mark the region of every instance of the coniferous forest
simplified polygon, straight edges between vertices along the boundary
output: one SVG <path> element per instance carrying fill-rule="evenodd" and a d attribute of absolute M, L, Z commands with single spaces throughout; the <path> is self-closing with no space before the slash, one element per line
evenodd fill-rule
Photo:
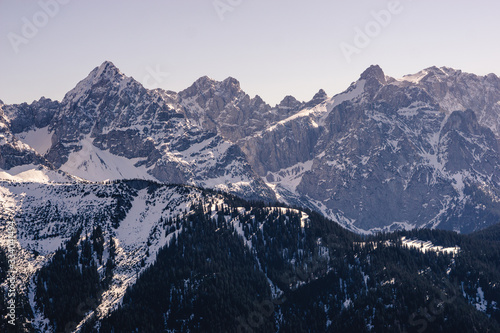
<path fill-rule="evenodd" d="M 137 282 L 128 287 L 120 304 L 104 315 L 98 316 L 103 293 L 112 287 L 117 253 L 112 231 L 105 231 L 98 225 L 86 230 L 79 229 L 50 259 L 34 278 L 36 311 L 41 312 L 48 321 L 46 328 L 54 327 L 58 333 L 77 330 L 76 323 L 85 322 L 78 329 L 82 332 L 444 332 L 500 332 L 500 224 L 466 236 L 448 231 L 423 229 L 364 236 L 353 233 L 313 211 L 259 202 L 248 202 L 233 196 L 206 190 L 203 198 L 175 218 L 161 219 L 161 231 L 168 240 L 150 264 L 143 261 L 139 264 L 145 268 L 137 277 Z M 424 251 L 419 247 L 409 248 L 403 244 L 403 239 L 430 242 L 435 246 L 460 248 L 457 254 L 441 251 Z M 0 279 L 5 280 L 7 263 L 5 253 L 0 251 Z M 119 228 L 126 206 L 113 221 L 113 228 Z M 33 316 L 28 307 L 19 320 L 29 321 Z M 148 185 L 153 193 L 158 185 Z M 223 197 L 223 201 L 213 200 L 214 196 Z M 2 330 L 8 327 L 2 321 Z"/>

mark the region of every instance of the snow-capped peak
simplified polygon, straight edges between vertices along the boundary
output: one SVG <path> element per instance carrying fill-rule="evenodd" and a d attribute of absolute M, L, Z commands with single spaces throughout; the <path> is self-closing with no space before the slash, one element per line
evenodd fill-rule
<path fill-rule="evenodd" d="M 439 81 L 443 80 L 450 76 L 456 75 L 462 73 L 460 70 L 456 70 L 452 68 L 448 67 L 441 67 L 434 66 L 427 68 L 418 72 L 414 74 L 405 75 L 398 81 L 407 81 L 415 84 L 419 84 L 421 82 L 428 81 L 435 77 Z"/>
<path fill-rule="evenodd" d="M 93 69 L 86 78 L 79 82 L 76 87 L 67 93 L 62 101 L 69 100 L 76 101 L 93 87 L 99 85 L 123 85 L 134 79 L 132 79 L 126 76 L 110 61 L 105 61 L 100 66 Z"/>
<path fill-rule="evenodd" d="M 426 70 L 423 70 L 419 72 L 418 73 L 405 75 L 399 80 L 401 81 L 406 81 L 417 84 L 428 74 Z"/>
<path fill-rule="evenodd" d="M 101 78 L 108 78 L 113 77 L 117 75 L 124 76 L 124 75 L 113 63 L 109 61 L 104 61 L 100 66 L 96 68 L 98 70 L 97 71 L 95 76 Z"/>

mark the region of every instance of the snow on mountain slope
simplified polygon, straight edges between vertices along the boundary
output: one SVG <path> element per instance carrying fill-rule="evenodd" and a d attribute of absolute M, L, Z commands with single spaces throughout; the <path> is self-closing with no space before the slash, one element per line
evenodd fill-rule
<path fill-rule="evenodd" d="M 80 241 L 87 240 L 98 226 L 102 228 L 105 248 L 102 260 L 96 262 L 98 272 L 104 276 L 105 264 L 110 254 L 111 239 L 116 250 L 111 285 L 104 290 L 94 314 L 100 319 L 120 305 L 127 288 L 133 285 L 142 272 L 155 262 L 158 251 L 183 231 L 183 227 L 176 226 L 175 218 L 186 213 L 191 214 L 194 205 L 201 203 L 214 209 L 223 206 L 226 199 L 221 195 L 188 186 L 166 185 L 140 180 L 100 183 L 84 183 L 62 184 L 33 183 L 6 181 L 0 181 L 0 211 L 4 219 L 8 218 L 16 220 L 18 264 L 25 268 L 17 281 L 31 300 L 31 308 L 36 309 L 36 304 L 34 299 L 35 277 L 40 268 L 48 263 L 56 250 L 60 248 L 74 235 L 80 233 Z M 47 322 L 42 313 L 35 310 L 34 326 L 42 331 Z M 7 247 L 6 224 L 1 224 L 0 229 L 0 246 Z M 302 224 L 307 223 L 307 215 L 302 214 Z M 81 323 L 75 323 L 80 325 L 91 317 L 87 316 Z M 216 218 L 216 213 L 212 214 Z"/>
<path fill-rule="evenodd" d="M 144 160 L 141 158 L 128 159 L 124 157 L 115 155 L 108 151 L 102 150 L 93 145 L 91 140 L 88 136 L 78 142 L 82 145 L 80 150 L 71 152 L 66 163 L 61 166 L 60 169 L 70 174 L 92 181 L 98 181 L 124 179 L 153 179 L 155 178 L 148 174 L 145 165 L 138 167 L 134 165 Z"/>
<path fill-rule="evenodd" d="M 425 70 L 423 70 L 415 74 L 409 74 L 404 76 L 399 80 L 402 81 L 406 81 L 417 84 L 429 73 Z"/>
<path fill-rule="evenodd" d="M 222 197 L 215 195 L 211 198 L 198 189 L 189 187 L 162 185 L 141 181 L 99 184 L 89 183 L 59 184 L 25 183 L 6 181 L 0 181 L 0 211 L 3 219 L 14 218 L 16 222 L 18 245 L 18 266 L 25 267 L 18 283 L 28 285 L 36 272 L 44 265 L 54 252 L 81 228 L 83 237 L 88 237 L 94 228 L 100 225 L 104 232 L 106 241 L 111 236 L 115 243 L 117 255 L 112 287 L 104 293 L 102 302 L 98 310 L 101 315 L 105 315 L 120 303 L 126 289 L 135 282 L 137 275 L 155 260 L 157 251 L 166 244 L 175 235 L 183 230 L 173 230 L 166 224 L 169 219 L 177 216 L 190 209 L 192 204 L 203 199 L 210 200 L 217 205 L 223 202 Z M 0 224 L 0 246 L 7 247 L 6 224 Z M 98 271 L 103 271 L 107 253 Z M 38 318 L 38 323 L 43 324 L 43 318 Z M 117 221 L 117 214 L 124 217 Z"/>
<path fill-rule="evenodd" d="M 24 179 L 31 179 L 39 181 L 42 180 L 46 181 L 51 179 L 56 180 L 58 179 L 57 173 L 48 161 L 40 155 L 37 151 L 27 144 L 19 140 L 12 132 L 10 128 L 11 123 L 10 119 L 5 116 L 4 111 L 5 106 L 0 105 L 0 177 L 6 179 Z M 30 168 L 34 171 L 27 172 Z"/>
<path fill-rule="evenodd" d="M 24 143 L 36 150 L 39 154 L 44 155 L 48 152 L 52 144 L 51 139 L 52 139 L 52 135 L 49 130 L 48 126 L 41 128 L 36 128 L 29 131 L 17 134 L 17 137 Z"/>
<path fill-rule="evenodd" d="M 186 111 L 178 94 L 159 90 L 147 90 L 137 81 L 124 75 L 110 62 L 106 62 L 97 67 L 71 91 L 66 94 L 62 102 L 56 105 L 50 104 L 51 110 L 57 108 L 48 124 L 41 128 L 34 124 L 23 123 L 15 113 L 37 113 L 28 106 L 11 106 L 8 111 L 21 131 L 16 135 L 34 148 L 57 168 L 84 179 L 94 181 L 137 178 L 142 179 L 153 179 L 166 183 L 186 184 L 223 189 L 248 198 L 274 200 L 274 194 L 254 172 L 246 160 L 245 156 L 237 147 L 210 129 L 201 127 L 186 117 Z M 221 82 L 217 94 L 239 93 L 234 79 Z M 205 84 L 210 88 L 214 83 L 207 79 Z M 197 89 L 191 97 L 196 98 Z"/>
<path fill-rule="evenodd" d="M 265 129 L 265 131 L 274 131 L 279 126 L 298 118 L 307 117 L 311 118 L 311 125 L 315 127 L 324 126 L 324 121 L 329 112 L 338 105 L 346 101 L 349 101 L 360 96 L 364 90 L 365 80 L 360 80 L 355 83 L 344 92 L 336 95 L 320 104 L 311 108 L 305 108 L 289 117 L 279 121 L 271 126 Z M 255 134 L 262 136 L 262 131 Z"/>
<path fill-rule="evenodd" d="M 201 199 L 201 191 L 194 189 L 187 189 L 187 191 L 180 191 L 175 187 L 160 187 L 153 192 L 149 189 L 142 189 L 138 191 L 126 216 L 116 230 L 114 239 L 117 246 L 117 262 L 112 287 L 103 294 L 103 300 L 96 311 L 103 316 L 118 306 L 127 288 L 135 283 L 137 276 L 156 260 L 156 254 L 159 249 L 167 244 L 174 236 L 182 232 L 182 228 L 169 232 L 165 222 L 169 219 L 176 216 L 189 209 L 193 203 Z M 215 201 L 220 204 L 223 200 L 219 199 Z"/>
<path fill-rule="evenodd" d="M 72 177 L 59 171 L 51 170 L 44 166 L 30 164 L 20 165 L 21 166 L 14 167 L 8 170 L 4 170 L 0 169 L 0 180 L 5 180 L 23 182 L 45 183 L 46 182 L 70 182 L 74 181 L 74 177 Z"/>

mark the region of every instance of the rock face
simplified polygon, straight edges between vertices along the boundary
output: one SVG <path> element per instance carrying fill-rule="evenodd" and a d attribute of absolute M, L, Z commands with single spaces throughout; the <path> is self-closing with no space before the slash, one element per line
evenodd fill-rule
<path fill-rule="evenodd" d="M 250 199 L 279 200 L 317 210 L 352 230 L 366 232 L 416 227 L 435 227 L 469 232 L 497 222 L 499 196 L 500 79 L 492 74 L 482 77 L 447 68 L 431 68 L 397 79 L 386 76 L 380 66 L 371 66 L 343 93 L 330 97 L 321 89 L 309 102 L 302 102 L 288 95 L 275 107 L 268 106 L 258 95 L 252 98 L 242 90 L 238 81 L 231 77 L 219 82 L 204 76 L 180 93 L 158 89 L 148 90 L 132 78 L 125 76 L 109 61 L 95 69 L 59 102 L 43 98 L 28 105 L 2 105 L 1 131 L 3 136 L 0 166 L 4 171 L 23 164 L 47 165 L 88 180 L 146 178 L 168 183 L 180 183 L 224 190 Z"/>
<path fill-rule="evenodd" d="M 226 139 L 232 142 L 236 142 L 272 125 L 276 122 L 292 115 L 304 107 L 304 103 L 298 101 L 292 96 L 285 97 L 282 102 L 273 108 L 268 105 L 258 96 L 252 98 L 242 91 L 238 81 L 230 77 L 221 82 L 215 81 L 207 77 L 201 77 L 190 87 L 178 93 L 178 98 L 184 110 L 186 117 L 194 121 L 205 129 L 217 132 Z"/>
<path fill-rule="evenodd" d="M 495 74 L 489 74 L 485 76 L 479 76 L 471 74 L 445 67 L 439 68 L 435 67 L 431 67 L 416 74 L 403 77 L 403 80 L 407 80 L 410 84 L 415 85 L 429 93 L 435 100 L 439 102 L 441 109 L 447 112 L 451 112 L 459 110 L 463 111 L 470 109 L 474 111 L 480 125 L 490 128 L 496 134 L 500 133 L 500 119 L 498 115 L 500 111 L 500 80 Z"/>
<path fill-rule="evenodd" d="M 48 127 L 45 133 L 49 146 L 43 156 L 57 168 L 79 177 L 93 181 L 101 181 L 106 179 L 139 178 L 155 179 L 167 183 L 180 183 L 219 189 L 237 194 L 249 199 L 274 200 L 274 194 L 251 168 L 240 148 L 219 135 L 216 129 L 203 122 L 204 127 L 186 116 L 190 113 L 181 105 L 179 94 L 157 90 L 148 90 L 132 78 L 127 77 L 110 62 L 106 62 L 94 70 L 72 90 L 68 92 L 60 103 L 42 100 L 29 105 L 15 105 L 8 108 L 12 116 L 11 127 L 21 137 L 30 137 L 31 130 Z M 232 94 L 237 85 L 234 80 L 225 80 L 223 89 L 227 89 L 227 94 Z M 207 77 L 196 82 L 192 90 L 201 89 L 212 82 Z M 22 119 L 33 119 L 29 123 Z"/>
<path fill-rule="evenodd" d="M 0 169 L 9 170 L 16 167 L 26 165 L 42 165 L 50 168 L 50 163 L 28 145 L 22 142 L 12 133 L 11 126 L 6 110 L 9 107 L 0 102 Z M 19 123 L 14 122 L 14 129 L 17 126 L 23 126 Z M 27 107 L 23 103 L 22 107 Z M 35 118 L 31 118 L 32 122 Z"/>
<path fill-rule="evenodd" d="M 279 198 L 292 204 L 308 205 L 352 229 L 360 231 L 372 231 L 414 227 L 442 227 L 466 233 L 498 221 L 497 207 L 500 164 L 496 123 L 499 113 L 495 111 L 500 99 L 497 76 L 491 75 L 484 78 L 447 69 L 432 68 L 415 75 L 398 80 L 385 76 L 379 66 L 371 66 L 347 91 L 309 109 L 305 109 L 241 143 L 256 171 L 264 177 L 276 191 Z M 489 204 L 472 204 L 480 197 Z M 464 91 L 466 86 L 475 87 Z"/>

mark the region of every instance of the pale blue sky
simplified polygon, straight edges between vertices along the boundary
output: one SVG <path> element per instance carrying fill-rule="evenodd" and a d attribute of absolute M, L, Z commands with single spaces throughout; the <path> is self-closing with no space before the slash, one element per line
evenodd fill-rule
<path fill-rule="evenodd" d="M 309 100 L 321 87 L 330 95 L 343 91 L 370 64 L 379 64 L 387 75 L 398 77 L 433 65 L 447 66 L 482 75 L 492 72 L 500 75 L 500 18 L 500 2 L 496 0 L 469 1 L 461 0 L 400 0 L 397 9 L 381 24 L 376 21 L 373 12 L 388 11 L 391 1 L 377 0 L 312 0 L 308 1 L 290 0 L 84 0 L 0 0 L 0 98 L 6 103 L 30 102 L 43 96 L 59 100 L 94 68 L 109 59 L 125 73 L 148 86 L 178 91 L 187 87 L 200 76 L 207 75 L 217 80 L 232 76 L 239 80 L 243 89 L 252 96 L 258 94 L 271 105 L 278 103 L 285 95 L 292 95 L 301 100 Z M 368 41 L 358 36 L 357 45 L 355 39 L 361 29 L 365 34 L 368 28 Z M 347 60 L 341 46 L 348 50 L 358 49 Z M 32 23 L 37 31 L 29 31 Z"/>

